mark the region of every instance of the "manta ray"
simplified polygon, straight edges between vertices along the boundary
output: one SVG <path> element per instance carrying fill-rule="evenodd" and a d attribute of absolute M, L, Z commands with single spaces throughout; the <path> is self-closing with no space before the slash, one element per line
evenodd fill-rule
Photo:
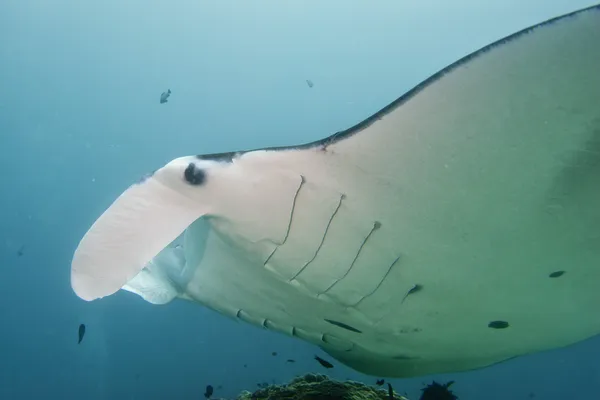
<path fill-rule="evenodd" d="M 523 355 L 571 345 L 600 333 L 600 4 L 534 25 L 485 47 L 446 67 L 361 123 L 318 141 L 294 146 L 179 157 L 129 187 L 91 226 L 74 252 L 71 269 L 71 287 L 80 298 L 89 302 L 126 289 L 154 304 L 164 304 L 178 298 L 198 303 L 229 317 L 315 344 L 334 358 L 360 372 L 376 376 L 403 377 L 477 369 Z"/>

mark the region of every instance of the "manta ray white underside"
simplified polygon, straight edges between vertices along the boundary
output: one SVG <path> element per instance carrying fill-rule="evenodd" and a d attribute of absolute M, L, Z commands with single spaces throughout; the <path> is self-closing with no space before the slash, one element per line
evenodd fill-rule
<path fill-rule="evenodd" d="M 123 193 L 89 229 L 74 254 L 71 279 L 74 291 L 85 301 L 104 297 L 124 288 L 154 303 L 165 303 L 177 297 L 200 303 L 228 316 L 314 343 L 342 362 L 367 374 L 401 377 L 478 368 L 521 355 L 568 345 L 600 333 L 600 5 L 531 27 L 491 45 L 446 68 L 364 122 L 321 141 L 300 146 L 177 158 Z M 184 233 L 178 246 L 172 243 Z"/>

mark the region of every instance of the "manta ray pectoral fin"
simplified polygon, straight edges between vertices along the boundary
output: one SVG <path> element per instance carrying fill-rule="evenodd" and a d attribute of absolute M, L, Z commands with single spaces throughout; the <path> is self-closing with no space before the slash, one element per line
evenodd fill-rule
<path fill-rule="evenodd" d="M 158 253 L 175 239 L 193 222 L 210 211 L 207 204 L 192 196 L 192 188 L 196 196 L 202 196 L 201 186 L 206 178 L 202 169 L 197 166 L 202 163 L 214 165 L 218 163 L 210 161 L 199 161 L 192 157 L 182 157 L 172 161 L 148 177 L 130 187 L 105 211 L 84 236 L 74 254 L 72 262 L 71 277 L 72 288 L 79 297 L 89 301 L 115 293 L 138 274 Z"/>
<path fill-rule="evenodd" d="M 323 140 L 298 146 L 180 158 L 169 163 L 151 177 L 127 190 L 87 232 L 75 253 L 72 266 L 72 287 L 86 301 L 106 296 L 125 286 L 156 302 L 168 300 L 171 285 L 181 297 L 205 305 L 225 315 L 314 343 L 348 366 L 373 376 L 404 377 L 475 369 L 534 352 L 566 346 L 600 334 L 600 267 L 600 150 L 600 5 L 537 24 L 492 44 L 448 66 L 360 124 Z M 169 255 L 167 247 L 183 231 L 184 265 Z"/>

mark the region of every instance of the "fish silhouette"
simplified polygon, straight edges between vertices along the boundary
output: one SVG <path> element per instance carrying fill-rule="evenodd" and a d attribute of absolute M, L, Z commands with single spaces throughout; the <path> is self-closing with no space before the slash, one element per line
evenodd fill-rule
<path fill-rule="evenodd" d="M 168 100 L 168 99 L 171 94 L 171 90 L 169 88 L 167 92 L 163 92 L 160 97 L 160 103 L 163 104 L 169 101 Z"/>
<path fill-rule="evenodd" d="M 314 359 L 320 364 L 324 367 L 328 369 L 333 368 L 333 365 L 329 362 L 323 359 L 318 356 L 315 356 Z"/>
<path fill-rule="evenodd" d="M 211 385 L 207 385 L 206 388 L 206 392 L 205 390 L 204 396 L 208 399 L 212 396 L 213 392 L 214 391 L 212 386 Z"/>
<path fill-rule="evenodd" d="M 85 324 L 81 324 L 79 325 L 78 334 L 78 344 L 80 344 L 81 343 L 83 339 L 85 334 L 86 328 Z"/>

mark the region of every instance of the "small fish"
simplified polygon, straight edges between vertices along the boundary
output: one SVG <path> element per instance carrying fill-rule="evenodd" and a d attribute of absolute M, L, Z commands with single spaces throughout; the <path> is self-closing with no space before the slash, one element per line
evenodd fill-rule
<path fill-rule="evenodd" d="M 276 352 L 272 352 L 272 354 L 271 352 L 272 356 L 276 356 L 279 354 Z"/>
<path fill-rule="evenodd" d="M 318 356 L 316 356 L 315 354 L 314 359 L 318 362 L 324 367 L 329 369 L 334 367 L 332 364 L 325 360 L 324 360 Z"/>
<path fill-rule="evenodd" d="M 17 252 L 17 256 L 20 257 L 24 255 L 24 250 L 25 246 L 23 246 L 25 245 L 21 246 Z"/>
<path fill-rule="evenodd" d="M 171 90 L 169 88 L 167 92 L 163 92 L 160 97 L 160 103 L 163 104 L 168 102 L 168 99 L 171 94 Z"/>
<path fill-rule="evenodd" d="M 389 382 L 388 385 L 388 394 L 389 400 L 393 400 L 395 399 L 394 392 L 392 385 Z"/>
<path fill-rule="evenodd" d="M 306 82 L 309 88 L 312 88 L 314 85 L 312 81 L 310 80 L 306 80 Z"/>
<path fill-rule="evenodd" d="M 78 344 L 80 344 L 81 343 L 83 339 L 85 334 L 86 328 L 85 324 L 80 324 L 78 330 Z"/>
<path fill-rule="evenodd" d="M 247 368 L 247 364 L 244 364 L 243 367 L 246 368 Z"/>
<path fill-rule="evenodd" d="M 214 390 L 212 386 L 211 385 L 207 385 L 206 387 L 206 391 L 205 391 L 204 395 L 208 400 L 212 395 Z"/>
<path fill-rule="evenodd" d="M 376 380 L 376 385 L 381 386 L 385 383 L 385 380 L 383 379 L 378 379 L 380 380 Z"/>
<path fill-rule="evenodd" d="M 293 359 L 287 359 L 286 362 L 289 363 L 295 363 L 295 360 Z"/>

